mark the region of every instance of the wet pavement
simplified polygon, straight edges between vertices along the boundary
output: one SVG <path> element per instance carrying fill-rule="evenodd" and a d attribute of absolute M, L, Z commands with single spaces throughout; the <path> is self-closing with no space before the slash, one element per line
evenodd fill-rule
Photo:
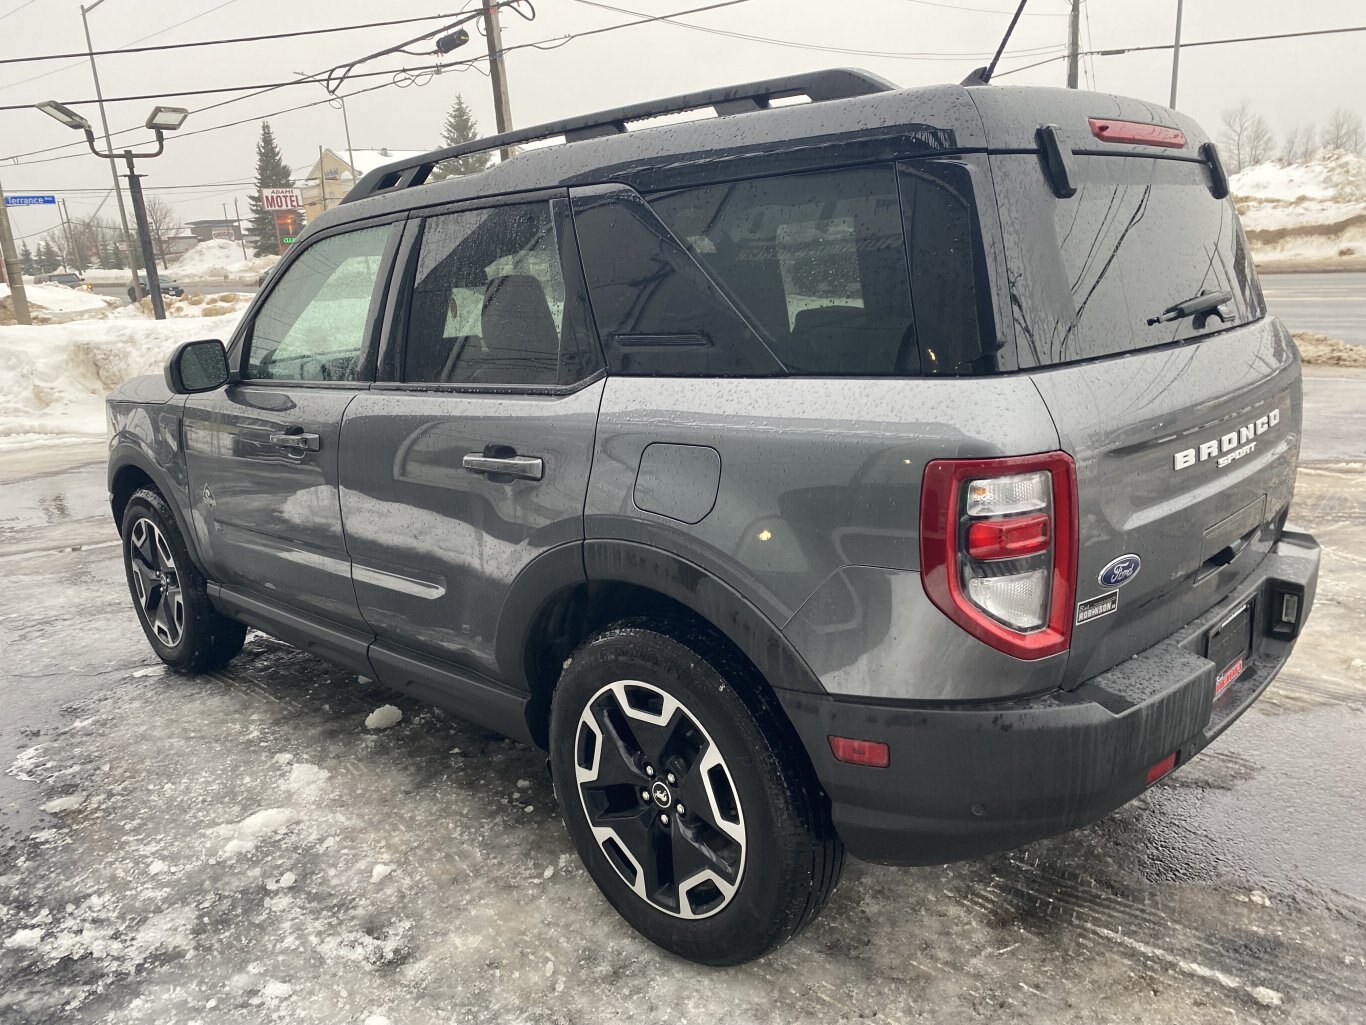
<path fill-rule="evenodd" d="M 1296 273 L 1262 274 L 1261 281 L 1269 310 L 1282 319 L 1293 332 L 1316 332 L 1357 345 L 1366 345 L 1366 272 Z"/>
<path fill-rule="evenodd" d="M 787 947 L 753 965 L 717 972 L 678 961 L 641 941 L 596 894 L 562 828 L 540 754 L 444 716 L 259 635 L 226 670 L 195 678 L 166 673 L 152 658 L 129 605 L 99 464 L 71 465 L 95 454 L 78 448 L 4 457 L 0 485 L 0 841 L 0 1023 L 200 1023 L 661 1022 L 679 1023 L 984 1022 L 1353 1022 L 1366 1020 L 1366 742 L 1366 437 L 1341 425 L 1366 405 L 1366 373 L 1308 370 L 1306 443 L 1293 516 L 1325 545 L 1316 611 L 1290 665 L 1259 703 L 1199 757 L 1135 802 L 1088 829 L 1018 851 L 943 868 L 899 870 L 852 862 L 823 917 Z M 365 716 L 391 701 L 404 715 L 392 730 L 366 730 Z"/>

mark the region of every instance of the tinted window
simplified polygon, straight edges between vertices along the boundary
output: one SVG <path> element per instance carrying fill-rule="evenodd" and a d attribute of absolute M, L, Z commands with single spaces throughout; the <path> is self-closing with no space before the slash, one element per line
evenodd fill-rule
<path fill-rule="evenodd" d="M 624 187 L 574 197 L 574 221 L 594 314 L 613 373 L 668 376 L 754 376 L 780 374 L 783 369 L 767 347 L 639 196 Z"/>
<path fill-rule="evenodd" d="M 895 172 L 889 165 L 822 173 L 784 176 L 704 187 L 651 197 L 651 205 L 727 292 L 749 321 L 761 328 L 778 358 L 791 374 L 888 376 L 919 373 L 920 357 L 912 311 L 900 203 Z"/>
<path fill-rule="evenodd" d="M 1056 199 L 1048 188 L 1036 155 L 1004 155 L 991 158 L 1001 204 L 1017 339 L 1022 365 L 1049 365 L 1131 351 L 1202 336 L 1261 317 L 1265 311 L 1260 291 L 1232 203 L 1211 197 L 1203 164 L 1158 158 L 1076 156 L 1079 190 L 1071 199 Z M 1201 327 L 1193 317 L 1171 322 L 1147 323 L 1172 305 L 1206 291 L 1229 291 L 1233 298 L 1222 308 L 1225 318 L 1212 317 Z"/>
<path fill-rule="evenodd" d="M 551 385 L 565 383 L 561 355 L 566 337 L 575 334 L 572 316 L 567 316 L 565 280 L 556 230 L 549 203 L 534 203 L 458 212 L 431 218 L 425 223 L 408 324 L 403 380 L 422 383 Z"/>
<path fill-rule="evenodd" d="M 363 361 L 371 303 L 391 229 L 387 226 L 359 230 L 318 240 L 292 261 L 263 304 L 253 323 L 245 376 L 255 379 L 322 381 L 349 381 L 358 379 Z"/>

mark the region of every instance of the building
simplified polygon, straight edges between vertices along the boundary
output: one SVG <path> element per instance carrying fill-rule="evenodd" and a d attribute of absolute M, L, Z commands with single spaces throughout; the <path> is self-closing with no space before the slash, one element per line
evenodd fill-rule
<path fill-rule="evenodd" d="M 419 156 L 428 151 L 401 151 L 385 149 L 352 149 L 340 155 L 330 149 L 325 148 L 304 179 L 302 188 L 307 219 L 311 222 L 325 210 L 335 207 L 364 174 L 392 161 Z"/>
<path fill-rule="evenodd" d="M 243 235 L 241 224 L 238 220 L 229 218 L 212 218 L 186 222 L 185 226 L 197 241 L 206 241 L 217 239 L 232 241 L 239 241 Z"/>

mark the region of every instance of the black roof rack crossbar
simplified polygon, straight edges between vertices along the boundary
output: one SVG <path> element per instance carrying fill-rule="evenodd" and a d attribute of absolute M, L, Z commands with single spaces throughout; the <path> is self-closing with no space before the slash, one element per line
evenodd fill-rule
<path fill-rule="evenodd" d="M 858 69 L 831 69 L 704 91 L 642 103 L 504 133 L 387 164 L 364 175 L 342 202 L 356 201 L 381 192 L 423 185 L 437 163 L 474 153 L 560 137 L 568 143 L 627 132 L 627 123 L 711 106 L 718 116 L 768 109 L 772 100 L 804 95 L 812 102 L 842 99 L 892 90 L 898 87 L 880 77 Z"/>

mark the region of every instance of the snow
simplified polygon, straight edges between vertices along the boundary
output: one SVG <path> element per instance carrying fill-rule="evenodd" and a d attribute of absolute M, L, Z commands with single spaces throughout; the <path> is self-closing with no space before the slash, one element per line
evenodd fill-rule
<path fill-rule="evenodd" d="M 77 809 L 84 803 L 85 799 L 83 795 L 73 795 L 52 800 L 41 806 L 41 810 L 48 813 L 58 813 Z"/>
<path fill-rule="evenodd" d="M 216 835 L 225 838 L 229 841 L 222 849 L 222 855 L 229 856 L 253 850 L 258 842 L 265 838 L 281 834 L 297 821 L 300 812 L 288 806 L 260 810 L 237 823 L 218 826 L 211 831 Z"/>
<path fill-rule="evenodd" d="M 117 304 L 116 300 L 89 292 L 60 285 L 43 285 L 25 284 L 25 295 L 31 307 L 56 313 L 76 313 L 92 310 L 104 310 Z M 10 296 L 10 287 L 6 284 L 0 283 L 0 300 Z"/>
<path fill-rule="evenodd" d="M 167 355 L 179 342 L 206 337 L 229 338 L 239 318 L 230 313 L 207 325 L 198 319 L 183 318 L 160 321 L 123 317 L 56 325 L 0 327 L 0 449 L 34 444 L 68 441 L 75 437 L 103 437 L 106 432 L 104 398 L 109 391 L 136 375 L 159 374 Z"/>
<path fill-rule="evenodd" d="M 389 876 L 394 870 L 394 866 L 389 864 L 379 863 L 374 866 L 372 870 L 370 879 L 372 884 L 380 882 Z"/>
<path fill-rule="evenodd" d="M 1289 165 L 1271 162 L 1250 167 L 1233 176 L 1229 183 L 1255 259 L 1296 262 L 1335 261 L 1345 258 L 1366 256 L 1366 156 L 1327 150 L 1309 161 Z"/>
<path fill-rule="evenodd" d="M 365 718 L 365 728 L 376 730 L 383 730 L 397 725 L 402 720 L 402 712 L 396 707 L 390 704 L 386 704 L 376 709 Z"/>
<path fill-rule="evenodd" d="M 39 928 L 31 928 L 17 931 L 5 940 L 2 946 L 6 949 L 37 949 L 43 938 L 43 930 Z"/>
<path fill-rule="evenodd" d="M 209 280 L 217 281 L 226 280 L 247 284 L 254 284 L 261 273 L 275 265 L 280 260 L 278 256 L 249 257 L 244 259 L 240 243 L 223 240 L 209 240 L 201 242 L 171 265 L 170 269 L 180 281 Z"/>

